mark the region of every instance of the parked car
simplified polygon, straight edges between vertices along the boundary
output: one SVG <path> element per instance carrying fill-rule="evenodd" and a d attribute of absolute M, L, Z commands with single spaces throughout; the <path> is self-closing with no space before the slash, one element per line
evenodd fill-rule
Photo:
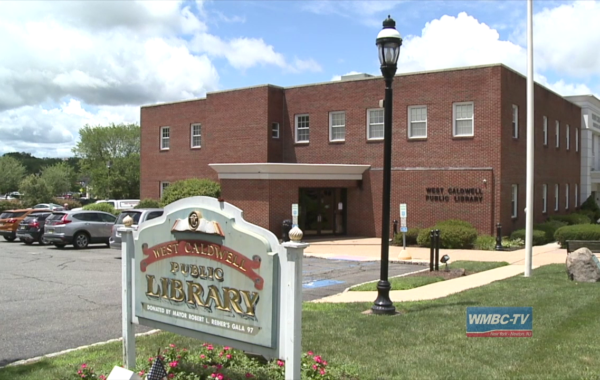
<path fill-rule="evenodd" d="M 146 221 L 159 217 L 163 215 L 163 209 L 151 208 L 145 209 L 135 209 L 125 210 L 121 212 L 112 228 L 112 233 L 109 241 L 110 243 L 110 247 L 116 249 L 121 249 L 121 235 L 118 231 L 118 227 L 124 227 L 123 219 L 124 220 L 126 216 L 131 216 L 133 220 L 132 228 L 136 231 L 140 224 Z"/>
<path fill-rule="evenodd" d="M 53 244 L 58 248 L 63 248 L 70 243 L 76 248 L 80 249 L 85 248 L 90 244 L 105 244 L 110 247 L 109 240 L 113 226 L 116 220 L 115 216 L 106 212 L 82 210 L 54 211 L 46 220 L 43 237 L 47 242 Z"/>
<path fill-rule="evenodd" d="M 47 244 L 46 240 L 43 237 L 44 227 L 46 218 L 53 213 L 49 211 L 47 212 L 35 212 L 30 214 L 22 220 L 16 232 L 16 237 L 25 244 L 30 245 L 37 241 L 41 245 Z"/>
<path fill-rule="evenodd" d="M 8 241 L 13 241 L 17 238 L 16 233 L 19 226 L 23 219 L 31 214 L 35 214 L 40 213 L 49 212 L 52 210 L 44 209 L 18 209 L 16 210 L 9 210 L 5 211 L 0 214 L 0 234 Z"/>
<path fill-rule="evenodd" d="M 60 211 L 58 210 L 63 210 L 63 206 L 59 205 L 60 204 L 48 203 L 39 203 L 41 204 L 37 204 L 32 207 L 34 209 L 46 209 L 55 210 Z"/>

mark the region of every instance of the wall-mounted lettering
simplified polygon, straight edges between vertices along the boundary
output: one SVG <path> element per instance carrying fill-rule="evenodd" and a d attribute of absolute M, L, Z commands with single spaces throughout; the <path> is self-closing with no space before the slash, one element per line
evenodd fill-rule
<path fill-rule="evenodd" d="M 451 200 L 457 203 L 483 203 L 483 190 L 480 188 L 474 188 L 452 187 L 447 188 L 439 187 L 428 187 L 426 190 L 426 202 L 437 202 L 446 203 L 451 201 Z"/>

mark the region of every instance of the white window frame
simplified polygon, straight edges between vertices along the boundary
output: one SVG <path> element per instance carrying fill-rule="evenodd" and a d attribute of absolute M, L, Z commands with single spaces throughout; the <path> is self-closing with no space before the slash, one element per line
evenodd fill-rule
<path fill-rule="evenodd" d="M 569 183 L 565 184 L 565 210 L 568 210 L 569 208 Z"/>
<path fill-rule="evenodd" d="M 570 128 L 569 124 L 566 124 L 566 150 L 570 150 Z"/>
<path fill-rule="evenodd" d="M 190 138 L 191 138 L 190 142 L 190 146 L 192 149 L 197 148 L 201 148 L 202 143 L 201 138 L 201 124 L 199 123 L 193 123 L 195 124 L 191 124 L 190 131 Z M 194 138 L 198 137 L 199 142 L 198 144 L 194 144 Z M 195 127 L 198 127 L 198 132 L 196 135 L 195 131 Z"/>
<path fill-rule="evenodd" d="M 579 184 L 575 184 L 574 201 L 574 208 L 576 208 L 576 210 L 579 206 L 578 202 L 579 202 L 578 185 Z"/>
<path fill-rule="evenodd" d="M 280 137 L 280 123 L 276 122 L 273 122 L 271 125 L 271 138 L 275 139 L 279 139 Z"/>
<path fill-rule="evenodd" d="M 295 115 L 295 142 L 298 143 L 308 143 L 310 138 L 310 118 L 309 114 L 299 114 Z M 299 125 L 299 118 L 301 118 L 302 117 L 307 117 L 307 121 L 308 125 L 309 126 L 300 128 Z M 308 137 L 309 138 L 300 140 L 299 137 L 299 130 L 307 130 L 308 132 Z"/>
<path fill-rule="evenodd" d="M 575 128 L 575 151 L 578 152 L 579 152 L 579 129 L 577 128 Z"/>
<path fill-rule="evenodd" d="M 346 127 L 346 112 L 344 111 L 332 111 L 334 112 L 329 112 L 329 141 L 332 142 L 340 142 L 345 141 Z M 344 121 L 343 125 L 335 125 L 334 127 L 333 123 L 334 115 L 343 115 L 344 119 Z M 341 130 L 343 129 L 343 137 L 339 138 L 341 137 L 334 138 L 334 128 Z"/>
<path fill-rule="evenodd" d="M 160 189 L 159 193 L 161 199 L 162 198 L 164 191 L 170 184 L 170 182 L 166 181 L 161 181 L 160 184 Z"/>
<path fill-rule="evenodd" d="M 383 140 L 384 138 L 385 129 L 384 125 L 385 121 L 385 113 L 384 108 L 375 108 L 371 109 L 367 109 L 367 140 Z M 371 112 L 374 111 L 379 111 L 381 112 L 383 116 L 382 121 L 381 123 L 372 123 L 371 120 Z M 372 133 L 371 134 L 373 125 L 374 126 L 381 126 L 382 136 L 380 137 L 371 137 Z"/>
<path fill-rule="evenodd" d="M 473 137 L 474 135 L 474 102 L 456 102 L 458 103 L 453 103 L 453 137 Z M 469 134 L 457 134 L 456 131 L 458 118 L 457 120 L 457 108 L 458 106 L 462 106 L 465 105 L 471 105 L 472 111 L 472 116 L 469 118 L 463 118 L 459 120 L 471 120 L 471 133 Z"/>
<path fill-rule="evenodd" d="M 168 126 L 162 126 L 164 127 L 160 127 L 160 146 L 159 144 L 160 150 L 170 150 L 170 127 Z M 168 136 L 165 137 L 165 131 L 167 131 Z M 164 146 L 167 145 L 166 147 Z"/>
<path fill-rule="evenodd" d="M 513 218 L 517 218 L 518 212 L 518 185 L 516 184 L 512 184 L 511 187 L 511 203 L 512 207 L 511 216 Z"/>
<path fill-rule="evenodd" d="M 546 116 L 543 116 L 543 145 L 546 146 L 548 145 L 548 120 Z"/>
<path fill-rule="evenodd" d="M 518 110 L 519 112 L 518 106 L 513 104 L 512 107 L 512 137 L 516 139 L 520 138 L 519 137 L 518 113 Z"/>
<path fill-rule="evenodd" d="M 409 106 L 407 111 L 408 123 L 408 139 L 427 139 L 427 131 L 428 127 L 427 118 L 428 117 L 427 112 L 427 106 L 423 105 L 418 106 Z M 425 123 L 425 131 L 424 135 L 415 136 L 413 130 L 413 123 Z M 420 109 L 425 109 L 425 120 L 412 120 L 412 110 L 417 110 Z"/>
<path fill-rule="evenodd" d="M 542 209 L 542 213 L 546 213 L 547 211 L 547 193 L 548 187 L 547 189 L 547 184 L 543 184 L 542 187 L 542 203 L 543 207 Z"/>
<path fill-rule="evenodd" d="M 555 124 L 555 128 L 556 144 L 556 148 L 559 148 L 560 146 L 560 122 L 557 120 Z"/>
<path fill-rule="evenodd" d="M 559 184 L 555 184 L 555 211 L 559 211 Z"/>

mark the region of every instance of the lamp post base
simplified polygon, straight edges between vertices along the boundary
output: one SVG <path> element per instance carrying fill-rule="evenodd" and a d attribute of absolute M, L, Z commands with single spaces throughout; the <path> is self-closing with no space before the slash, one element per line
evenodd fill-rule
<path fill-rule="evenodd" d="M 378 291 L 378 295 L 371 309 L 373 314 L 384 315 L 393 315 L 396 313 L 396 309 L 389 297 L 389 292 L 391 288 L 390 283 L 387 281 L 379 280 L 377 287 Z"/>

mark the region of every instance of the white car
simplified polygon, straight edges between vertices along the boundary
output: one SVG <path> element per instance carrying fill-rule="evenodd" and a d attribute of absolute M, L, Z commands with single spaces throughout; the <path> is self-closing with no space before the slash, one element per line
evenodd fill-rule
<path fill-rule="evenodd" d="M 61 211 L 65 208 L 64 207 L 58 204 L 50 203 L 39 203 L 41 204 L 37 204 L 31 208 L 36 209 L 49 209 L 53 211 Z"/>

